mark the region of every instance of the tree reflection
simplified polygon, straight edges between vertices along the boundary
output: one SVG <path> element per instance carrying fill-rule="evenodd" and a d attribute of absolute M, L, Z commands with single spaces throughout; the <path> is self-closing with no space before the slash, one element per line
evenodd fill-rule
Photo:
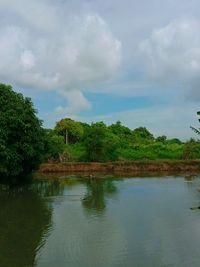
<path fill-rule="evenodd" d="M 117 192 L 117 188 L 114 183 L 114 182 L 111 178 L 107 179 L 102 179 L 98 178 L 100 179 L 87 179 L 83 182 L 85 183 L 87 188 L 87 192 L 85 196 L 82 200 L 83 207 L 88 211 L 97 214 L 102 214 L 104 211 L 106 207 L 106 196 L 107 196 L 111 195 Z"/>
<path fill-rule="evenodd" d="M 62 195 L 64 191 L 65 185 L 63 184 L 58 180 L 36 180 L 32 186 L 32 190 L 38 194 L 42 197 L 51 197 L 55 196 Z"/>
<path fill-rule="evenodd" d="M 38 183 L 31 188 L 30 186 L 20 187 L 13 189 L 9 189 L 4 186 L 0 186 L 0 207 L 1 205 L 0 214 L 0 266 L 5 267 L 30 267 L 34 266 L 35 257 L 37 252 L 44 244 L 46 238 L 51 226 L 51 218 L 52 212 L 50 207 L 43 197 L 34 189 L 38 188 L 40 192 L 43 192 L 43 195 L 49 195 L 55 192 L 51 191 L 52 187 L 46 183 Z"/>
<path fill-rule="evenodd" d="M 194 181 L 197 177 L 196 175 L 185 175 L 184 179 L 186 180 L 184 181 L 190 182 Z"/>

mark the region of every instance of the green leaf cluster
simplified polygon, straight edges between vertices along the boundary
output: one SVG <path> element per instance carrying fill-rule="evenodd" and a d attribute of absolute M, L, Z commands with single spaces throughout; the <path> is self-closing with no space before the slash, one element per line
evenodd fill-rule
<path fill-rule="evenodd" d="M 37 118 L 36 113 L 30 98 L 23 97 L 22 94 L 14 92 L 11 87 L 0 83 L 0 177 L 9 180 L 15 180 L 29 175 L 33 170 L 37 169 L 40 163 L 42 162 L 44 154 L 44 139 L 45 133 L 41 126 L 42 126 L 41 121 Z"/>

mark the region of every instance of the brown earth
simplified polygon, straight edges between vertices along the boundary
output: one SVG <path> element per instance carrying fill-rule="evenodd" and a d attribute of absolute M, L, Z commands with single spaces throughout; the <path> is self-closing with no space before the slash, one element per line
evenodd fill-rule
<path fill-rule="evenodd" d="M 98 173 L 107 174 L 126 174 L 149 173 L 200 173 L 200 160 L 165 160 L 149 161 L 146 160 L 142 161 L 135 161 L 119 162 L 97 163 L 83 163 L 79 162 L 63 163 L 46 163 L 41 165 L 38 172 L 41 173 L 56 173 L 77 174 L 81 173 L 84 174 L 94 174 Z"/>

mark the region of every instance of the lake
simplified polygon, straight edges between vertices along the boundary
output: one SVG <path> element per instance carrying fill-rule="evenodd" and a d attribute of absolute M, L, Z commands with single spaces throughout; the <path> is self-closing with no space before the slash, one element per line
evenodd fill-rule
<path fill-rule="evenodd" d="M 15 188 L 8 188 L 4 185 L 0 185 L 0 267 L 109 267 L 113 266 L 130 267 L 141 267 L 146 266 L 150 267 L 173 266 L 179 267 L 200 266 L 200 210 L 193 210 L 189 208 L 200 206 L 200 176 L 182 176 L 156 177 L 117 178 L 111 177 L 97 178 L 53 177 L 56 179 L 36 179 L 32 184 Z"/>

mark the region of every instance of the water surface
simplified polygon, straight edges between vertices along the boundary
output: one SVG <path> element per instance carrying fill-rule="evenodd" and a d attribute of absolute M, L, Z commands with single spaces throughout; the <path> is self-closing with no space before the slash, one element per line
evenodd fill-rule
<path fill-rule="evenodd" d="M 200 210 L 190 210 L 191 207 L 200 206 L 200 177 L 177 176 L 179 177 L 111 178 L 77 178 L 71 177 L 48 180 L 35 180 L 33 184 L 9 190 L 6 186 L 0 186 L 0 266 L 5 267 L 104 267 L 116 266 L 126 267 L 161 266 L 174 266 L 178 267 L 191 266 L 200 266 Z"/>

